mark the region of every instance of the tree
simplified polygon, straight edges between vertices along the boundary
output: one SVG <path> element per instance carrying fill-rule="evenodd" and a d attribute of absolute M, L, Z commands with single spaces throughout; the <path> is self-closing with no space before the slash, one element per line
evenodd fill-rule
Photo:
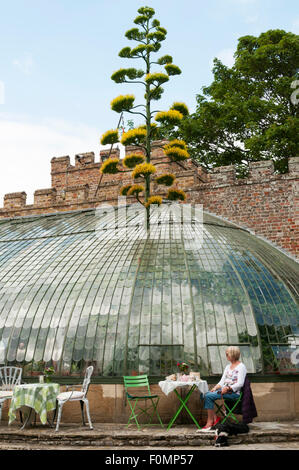
<path fill-rule="evenodd" d="M 276 170 L 284 173 L 287 169 L 287 158 L 299 155 L 299 126 L 298 105 L 290 99 L 293 92 L 292 85 L 298 72 L 299 56 L 299 36 L 282 30 L 269 30 L 258 37 L 250 36 L 241 37 L 238 42 L 234 65 L 230 68 L 221 63 L 218 59 L 214 59 L 214 82 L 209 86 L 203 88 L 203 94 L 197 95 L 197 108 L 195 113 L 184 118 L 181 122 L 179 132 L 163 134 L 182 138 L 188 143 L 192 157 L 208 168 L 216 166 L 235 164 L 239 175 L 247 174 L 248 162 L 273 159 Z"/>
<path fill-rule="evenodd" d="M 128 30 L 125 34 L 126 38 L 137 43 L 136 47 L 125 47 L 119 52 L 119 56 L 123 58 L 143 61 L 143 68 L 122 68 L 113 73 L 111 77 L 116 83 L 138 84 L 144 87 L 144 103 L 135 105 L 135 95 L 121 95 L 111 101 L 111 108 L 118 113 L 125 112 L 142 116 L 145 124 L 126 131 L 120 139 L 118 129 L 108 130 L 101 138 L 101 145 L 108 144 L 112 145 L 120 141 L 124 146 L 133 145 L 136 150 L 125 157 L 123 161 L 113 158 L 107 159 L 102 165 L 100 170 L 102 174 L 124 172 L 124 167 L 132 170 L 133 180 L 141 178 L 142 184 L 125 185 L 121 190 L 122 195 L 135 196 L 139 203 L 146 207 L 147 221 L 147 229 L 149 225 L 149 211 L 152 204 L 160 205 L 163 201 L 161 196 L 152 195 L 151 183 L 156 172 L 156 168 L 151 162 L 152 149 L 157 145 L 157 140 L 160 136 L 159 129 L 160 125 L 168 125 L 173 131 L 188 112 L 187 106 L 183 103 L 175 102 L 168 111 L 152 111 L 152 102 L 160 99 L 164 91 L 162 85 L 168 82 L 171 76 L 179 75 L 181 71 L 178 66 L 174 64 L 171 56 L 165 55 L 155 60 L 153 56 L 159 51 L 167 33 L 166 29 L 160 26 L 159 20 L 153 18 L 155 13 L 153 8 L 142 7 L 137 10 L 139 14 L 133 22 L 138 26 Z M 179 139 L 173 139 L 163 147 L 164 153 L 174 162 L 182 161 L 188 159 L 189 155 L 186 143 Z M 169 187 L 174 184 L 176 177 L 172 174 L 164 174 L 154 179 L 157 184 Z M 167 200 L 183 201 L 186 197 L 185 193 L 177 188 L 171 188 L 166 195 Z M 153 71 L 154 66 L 164 66 L 164 71 Z"/>

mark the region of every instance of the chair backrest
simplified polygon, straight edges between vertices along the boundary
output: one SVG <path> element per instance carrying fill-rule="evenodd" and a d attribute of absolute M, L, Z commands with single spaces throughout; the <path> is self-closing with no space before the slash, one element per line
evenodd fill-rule
<path fill-rule="evenodd" d="M 150 389 L 147 375 L 140 375 L 138 376 L 125 376 L 123 377 L 125 389 L 127 391 L 128 388 L 135 387 L 146 387 L 149 393 L 150 391 Z"/>
<path fill-rule="evenodd" d="M 84 393 L 84 397 L 87 394 L 91 378 L 94 368 L 93 366 L 88 366 L 90 367 L 87 367 L 83 381 L 82 387 L 81 391 Z"/>
<path fill-rule="evenodd" d="M 22 368 L 13 367 L 7 366 L 3 366 L 5 367 L 0 367 L 0 379 L 1 385 L 0 383 L 1 390 L 13 390 L 14 386 L 16 385 L 20 385 L 21 383 L 22 372 Z"/>

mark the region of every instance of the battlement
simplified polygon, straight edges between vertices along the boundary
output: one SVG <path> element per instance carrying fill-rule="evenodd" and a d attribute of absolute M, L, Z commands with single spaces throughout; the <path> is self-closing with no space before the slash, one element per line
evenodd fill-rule
<path fill-rule="evenodd" d="M 237 178 L 235 168 L 233 165 L 214 168 L 208 172 L 205 169 L 204 172 L 206 177 L 205 182 L 217 185 L 252 184 L 258 183 L 262 184 L 267 181 L 281 179 L 299 177 L 299 157 L 293 157 L 288 159 L 288 172 L 284 174 L 279 174 L 274 171 L 274 164 L 272 160 L 268 160 L 249 163 L 249 174 L 247 178 Z M 200 167 L 198 171 L 202 173 L 203 169 Z"/>
<path fill-rule="evenodd" d="M 207 211 L 226 218 L 233 222 L 256 231 L 293 254 L 299 255 L 298 227 L 299 223 L 299 157 L 288 159 L 288 172 L 284 174 L 276 174 L 272 160 L 250 163 L 248 178 L 237 178 L 234 166 L 225 166 L 207 170 L 191 159 L 186 162 L 173 162 L 162 152 L 166 141 L 156 141 L 152 153 L 152 161 L 158 170 L 155 177 L 164 173 L 173 173 L 176 177 L 175 186 L 185 191 L 187 195 L 187 202 L 201 203 Z M 94 151 L 75 155 L 73 165 L 69 156 L 54 157 L 51 161 L 51 188 L 39 189 L 34 192 L 34 204 L 26 205 L 26 192 L 9 193 L 4 196 L 4 205 L 0 212 L 0 218 L 23 216 L 74 210 L 96 207 L 102 202 L 117 205 L 121 187 L 126 184 L 132 183 L 131 170 L 126 169 L 114 175 L 102 175 L 99 171 L 103 162 L 109 157 L 120 158 L 120 149 L 102 149 L 96 162 Z M 153 194 L 164 195 L 166 188 L 153 183 Z M 126 155 L 136 151 L 135 147 L 129 145 L 125 150 Z M 129 197 L 128 202 L 135 201 L 134 197 Z"/>

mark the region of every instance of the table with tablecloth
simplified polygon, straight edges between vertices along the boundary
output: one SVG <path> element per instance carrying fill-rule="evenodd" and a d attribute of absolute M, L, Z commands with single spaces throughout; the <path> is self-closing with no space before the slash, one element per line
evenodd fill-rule
<path fill-rule="evenodd" d="M 46 425 L 47 419 L 47 413 L 55 409 L 56 407 L 56 398 L 60 391 L 60 385 L 56 383 L 46 383 L 44 384 L 38 383 L 26 384 L 15 386 L 8 413 L 10 425 L 16 418 L 16 410 L 24 406 L 30 407 L 32 409 L 39 415 L 41 423 Z"/>
<path fill-rule="evenodd" d="M 193 392 L 197 389 L 203 395 L 209 391 L 207 382 L 203 380 L 189 381 L 180 381 L 166 380 L 164 381 L 160 381 L 159 385 L 164 394 L 167 395 L 172 392 L 174 392 L 178 398 L 181 404 L 177 411 L 171 419 L 167 427 L 167 430 L 170 429 L 173 424 L 183 409 L 184 408 L 188 413 L 197 427 L 201 429 L 200 425 L 198 423 L 187 406 L 187 403 L 191 396 Z M 176 390 L 183 387 L 189 387 L 188 392 L 184 400 Z"/>

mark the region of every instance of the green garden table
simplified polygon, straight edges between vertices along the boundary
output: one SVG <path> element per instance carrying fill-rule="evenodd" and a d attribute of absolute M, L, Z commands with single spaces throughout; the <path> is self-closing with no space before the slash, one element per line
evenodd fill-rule
<path fill-rule="evenodd" d="M 171 419 L 167 427 L 168 431 L 172 426 L 184 408 L 188 413 L 197 427 L 201 430 L 201 427 L 189 409 L 187 404 L 193 392 L 197 389 L 203 394 L 208 393 L 208 386 L 206 381 L 200 380 L 195 382 L 175 381 L 166 380 L 159 382 L 159 386 L 166 395 L 173 391 L 176 395 L 180 402 L 181 403 L 178 409 Z M 182 387 L 189 387 L 188 393 L 183 399 L 176 389 Z"/>
<path fill-rule="evenodd" d="M 60 385 L 56 383 L 44 383 L 46 384 L 37 383 L 33 384 L 26 384 L 15 386 L 8 413 L 10 425 L 16 418 L 16 410 L 22 406 L 26 406 L 30 408 L 30 412 L 27 417 L 22 429 L 27 425 L 33 409 L 39 415 L 42 425 L 47 423 L 47 412 L 56 409 L 56 398 L 60 391 Z"/>

